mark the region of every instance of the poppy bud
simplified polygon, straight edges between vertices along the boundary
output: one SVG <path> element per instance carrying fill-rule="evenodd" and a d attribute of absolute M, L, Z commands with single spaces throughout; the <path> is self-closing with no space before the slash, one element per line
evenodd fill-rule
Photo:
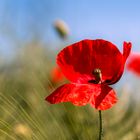
<path fill-rule="evenodd" d="M 65 38 L 67 37 L 69 33 L 69 29 L 67 25 L 64 21 L 60 20 L 56 20 L 54 24 L 54 26 L 56 30 L 60 37 L 64 39 Z"/>

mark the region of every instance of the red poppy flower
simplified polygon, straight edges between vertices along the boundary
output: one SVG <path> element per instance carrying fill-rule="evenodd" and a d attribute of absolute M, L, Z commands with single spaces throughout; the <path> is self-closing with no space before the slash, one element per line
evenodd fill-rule
<path fill-rule="evenodd" d="M 140 76 L 140 54 L 138 53 L 134 53 L 130 55 L 129 61 L 127 67 L 127 69 L 133 72 L 137 75 Z"/>
<path fill-rule="evenodd" d="M 57 57 L 57 63 L 60 67 L 65 77 L 71 81 L 71 83 L 63 85 L 56 89 L 52 94 L 47 97 L 46 98 L 47 101 L 53 104 L 64 102 L 71 102 L 75 105 L 81 106 L 85 105 L 89 103 L 93 107 L 94 107 L 99 110 L 104 110 L 108 109 L 114 105 L 117 101 L 117 98 L 115 92 L 112 88 L 107 85 L 110 85 L 115 83 L 121 78 L 124 68 L 125 62 L 130 52 L 131 47 L 131 43 L 128 43 L 124 42 L 123 50 L 123 54 L 119 51 L 115 45 L 107 41 L 100 39 L 96 39 L 98 40 L 83 40 L 77 43 L 71 45 L 65 48 L 61 51 L 60 52 Z"/>
<path fill-rule="evenodd" d="M 58 67 L 54 67 L 51 72 L 51 80 L 53 83 L 57 83 L 62 81 L 63 79 L 64 81 L 64 76 L 60 68 Z"/>

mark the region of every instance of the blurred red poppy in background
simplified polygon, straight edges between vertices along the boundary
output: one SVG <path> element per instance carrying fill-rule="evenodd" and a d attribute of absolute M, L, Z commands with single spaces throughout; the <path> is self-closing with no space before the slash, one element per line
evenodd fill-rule
<path fill-rule="evenodd" d="M 53 68 L 51 72 L 51 76 L 50 74 L 51 77 L 51 81 L 54 83 L 57 83 L 63 81 L 65 78 L 60 68 L 56 66 L 56 67 Z"/>
<path fill-rule="evenodd" d="M 121 53 L 115 45 L 108 41 L 102 40 L 103 39 L 99 39 L 95 40 L 83 40 L 77 43 L 71 45 L 65 48 L 61 51 L 60 52 L 57 57 L 57 63 L 61 69 L 66 78 L 70 80 L 72 82 L 68 84 L 65 84 L 56 89 L 52 94 L 47 97 L 46 98 L 47 101 L 53 104 L 64 102 L 71 102 L 75 105 L 81 106 L 89 103 L 93 107 L 99 110 L 104 110 L 108 109 L 114 105 L 117 101 L 117 98 L 115 92 L 112 88 L 107 85 L 110 85 L 116 83 L 121 77 L 123 73 L 126 60 L 130 52 L 131 48 L 131 43 L 128 43 L 124 42 L 123 49 L 123 54 L 121 54 Z"/>
<path fill-rule="evenodd" d="M 131 71 L 137 75 L 140 76 L 140 53 L 132 53 L 129 58 L 128 64 L 127 65 L 127 69 Z"/>

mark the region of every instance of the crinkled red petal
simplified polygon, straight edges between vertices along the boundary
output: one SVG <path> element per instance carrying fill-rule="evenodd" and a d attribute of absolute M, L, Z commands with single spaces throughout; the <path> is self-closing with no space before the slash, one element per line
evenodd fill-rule
<path fill-rule="evenodd" d="M 54 104 L 64 102 L 72 102 L 74 105 L 81 106 L 85 105 L 89 103 L 95 108 L 99 110 L 105 110 L 111 108 L 117 101 L 117 99 L 115 93 L 112 88 L 108 87 L 107 85 L 95 84 L 67 84 L 63 85 L 57 89 L 50 95 L 47 98 L 46 96 L 46 100 L 52 104 Z"/>
<path fill-rule="evenodd" d="M 46 98 L 47 101 L 53 104 L 64 102 L 71 102 L 75 105 L 82 106 L 82 105 L 86 105 L 90 100 L 96 87 L 96 86 L 85 84 L 66 84 L 64 85 L 63 85 L 58 88 L 50 95 Z"/>
<path fill-rule="evenodd" d="M 101 86 L 100 91 L 97 92 L 99 93 L 94 94 L 91 102 L 92 107 L 93 107 L 99 110 L 106 110 L 110 108 L 117 102 L 117 98 L 114 90 L 110 87 L 106 85 L 99 85 Z"/>
<path fill-rule="evenodd" d="M 121 76 L 123 72 L 124 64 L 124 57 L 117 48 L 116 46 L 109 42 L 101 39 L 97 39 L 99 40 L 84 40 L 69 46 L 65 48 L 59 53 L 57 58 L 57 62 L 65 76 L 71 81 L 75 83 L 88 83 L 89 80 L 93 80 L 94 78 L 92 71 L 97 68 L 101 69 L 102 73 L 102 82 L 107 82 L 105 83 L 111 84 L 118 80 Z M 128 54 L 127 47 L 129 45 L 125 45 L 125 59 L 127 55 Z"/>

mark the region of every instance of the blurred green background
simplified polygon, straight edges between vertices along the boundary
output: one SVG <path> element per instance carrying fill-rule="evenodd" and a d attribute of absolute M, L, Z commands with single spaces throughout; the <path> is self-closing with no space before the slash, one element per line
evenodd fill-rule
<path fill-rule="evenodd" d="M 44 100 L 46 96 L 50 94 L 58 86 L 69 81 L 64 79 L 54 80 L 55 73 L 53 71 L 56 66 L 55 59 L 58 52 L 67 45 L 86 38 L 94 39 L 101 38 L 109 40 L 116 44 L 121 51 L 123 41 L 131 41 L 133 44 L 133 51 L 139 51 L 140 41 L 139 36 L 140 32 L 139 27 L 139 14 L 140 10 L 138 5 L 140 1 L 115 1 L 107 0 L 107 2 L 91 0 L 84 1 L 84 0 L 71 1 L 59 0 L 61 1 L 53 0 L 2 0 L 0 2 L 0 140 L 83 140 L 96 140 L 98 136 L 99 121 L 98 118 L 98 111 L 94 109 L 89 105 L 81 107 L 76 107 L 69 103 L 55 105 L 51 105 Z M 140 114 L 139 97 L 140 87 L 139 89 L 140 78 L 126 71 L 122 78 L 114 87 L 118 95 L 119 101 L 114 107 L 106 111 L 103 111 L 103 122 L 104 140 L 135 140 L 140 139 L 140 121 L 139 116 Z"/>

